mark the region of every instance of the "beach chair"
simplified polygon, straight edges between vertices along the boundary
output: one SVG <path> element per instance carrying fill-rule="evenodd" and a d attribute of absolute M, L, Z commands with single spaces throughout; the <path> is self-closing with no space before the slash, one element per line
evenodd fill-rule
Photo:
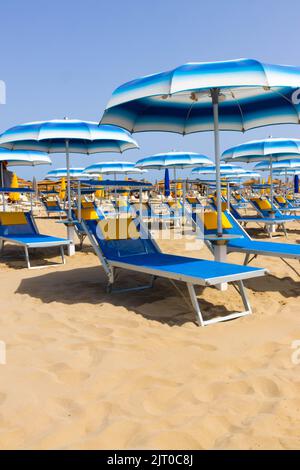
<path fill-rule="evenodd" d="M 40 234 L 37 227 L 31 212 L 0 212 L 0 250 L 3 255 L 4 245 L 7 242 L 21 246 L 24 248 L 27 267 L 31 269 L 46 267 L 65 263 L 63 247 L 70 244 L 69 240 L 42 234 Z M 32 267 L 30 263 L 29 253 L 29 249 L 37 249 L 51 247 L 55 247 L 59 247 L 61 256 L 62 262 L 49 265 L 45 265 Z"/>
<path fill-rule="evenodd" d="M 91 201 L 81 201 L 81 220 L 101 220 L 106 217 L 104 213 L 101 208 L 97 206 L 95 202 Z M 86 237 L 86 232 L 83 226 L 81 221 L 79 219 L 79 213 L 78 208 L 72 208 L 71 214 L 74 225 L 75 231 L 80 243 L 80 249 L 82 249 L 83 243 Z"/>
<path fill-rule="evenodd" d="M 249 203 L 249 201 L 243 196 L 241 194 L 232 192 L 231 195 L 231 196 L 234 201 L 233 205 L 238 208 L 241 209 L 245 209 L 248 207 Z"/>
<path fill-rule="evenodd" d="M 167 223 L 173 222 L 180 219 L 179 218 L 170 213 L 168 206 L 162 204 L 164 203 L 155 204 L 148 202 L 143 202 L 142 205 L 138 202 L 136 202 L 131 205 L 132 207 L 132 215 L 141 217 L 144 222 L 155 222 L 162 223 L 167 229 Z"/>
<path fill-rule="evenodd" d="M 92 245 L 104 269 L 108 279 L 108 292 L 116 292 L 113 286 L 116 276 L 116 270 L 121 269 L 148 274 L 151 279 L 150 283 L 144 286 L 137 286 L 130 288 L 117 290 L 117 292 L 145 289 L 153 286 L 154 280 L 159 277 L 169 279 L 174 285 L 174 281 L 181 281 L 186 284 L 189 293 L 191 304 L 196 313 L 198 323 L 202 326 L 236 318 L 252 313 L 251 308 L 244 289 L 243 280 L 253 278 L 264 275 L 266 271 L 262 269 L 217 262 L 162 253 L 144 224 L 139 219 L 125 218 L 98 221 L 92 220 L 84 220 L 83 224 Z M 219 316 L 207 320 L 203 318 L 194 286 L 215 286 L 224 282 L 228 282 L 234 285 L 241 297 L 245 310 L 241 312 L 232 313 L 225 316 Z"/>
<path fill-rule="evenodd" d="M 287 234 L 285 224 L 290 221 L 289 217 L 284 216 L 279 219 L 271 218 L 269 213 L 269 216 L 263 216 L 260 212 L 258 216 L 244 215 L 240 213 L 238 208 L 232 204 L 230 204 L 230 211 L 237 221 L 242 225 L 246 227 L 248 223 L 255 223 L 267 233 L 269 237 L 272 237 L 272 232 L 271 228 L 275 225 L 277 227 L 277 231 L 281 229 L 287 238 Z M 216 209 L 216 205 L 214 200 L 209 200 L 211 208 L 214 210 Z M 225 200 L 222 204 L 222 209 L 227 211 L 227 203 Z"/>
<path fill-rule="evenodd" d="M 276 204 L 279 208 L 281 212 L 285 213 L 286 212 L 290 214 L 294 212 L 296 212 L 300 210 L 300 208 L 299 206 L 295 206 L 286 198 L 281 195 L 275 195 L 274 198 L 274 200 Z"/>
<path fill-rule="evenodd" d="M 262 217 L 267 218 L 274 219 L 278 221 L 285 219 L 285 222 L 292 221 L 300 221 L 300 216 L 283 214 L 280 209 L 279 209 L 271 202 L 269 198 L 262 199 L 261 197 L 250 198 L 250 202 L 253 207 Z"/>
<path fill-rule="evenodd" d="M 198 211 L 202 212 L 205 208 L 205 207 L 202 203 L 198 197 L 194 196 L 186 196 L 185 201 L 185 207 L 187 207 L 190 212 L 194 212 Z"/>
<path fill-rule="evenodd" d="M 57 198 L 51 198 L 51 199 L 43 197 L 41 200 L 47 213 L 48 217 L 50 217 L 50 214 L 60 215 L 59 216 L 61 220 L 61 217 L 66 215 L 66 211 L 65 210 L 61 208 L 60 204 Z"/>
<path fill-rule="evenodd" d="M 231 213 L 226 210 L 222 213 L 223 234 L 237 235 L 240 237 L 238 238 L 227 241 L 227 252 L 229 253 L 236 252 L 245 254 L 244 264 L 246 265 L 259 256 L 259 255 L 279 258 L 293 270 L 296 272 L 294 268 L 285 260 L 290 259 L 295 259 L 300 260 L 300 245 L 284 243 L 258 241 L 252 239 L 246 231 L 238 222 Z M 204 232 L 204 236 L 217 233 L 217 211 L 205 213 L 203 218 L 198 217 L 195 221 Z M 213 253 L 213 246 L 209 240 L 204 241 Z"/>

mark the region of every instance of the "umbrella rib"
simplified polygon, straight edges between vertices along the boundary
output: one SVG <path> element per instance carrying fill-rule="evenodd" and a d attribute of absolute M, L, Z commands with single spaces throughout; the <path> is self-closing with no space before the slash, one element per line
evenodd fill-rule
<path fill-rule="evenodd" d="M 193 101 L 190 106 L 184 121 L 183 130 L 182 135 L 185 135 L 186 133 L 186 128 L 187 122 L 189 118 L 193 107 L 195 103 L 195 101 Z"/>
<path fill-rule="evenodd" d="M 242 131 L 245 132 L 245 128 L 244 124 L 245 124 L 243 112 L 240 104 L 238 99 L 236 97 L 231 89 L 230 88 L 230 92 L 232 96 L 232 97 L 235 101 L 239 109 L 242 123 Z"/>

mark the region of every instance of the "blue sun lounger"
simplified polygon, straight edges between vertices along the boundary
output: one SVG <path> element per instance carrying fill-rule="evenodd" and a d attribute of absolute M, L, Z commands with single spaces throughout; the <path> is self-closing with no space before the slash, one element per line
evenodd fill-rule
<path fill-rule="evenodd" d="M 26 262 L 29 269 L 48 267 L 59 264 L 65 264 L 63 247 L 69 245 L 70 241 L 66 239 L 40 234 L 34 220 L 31 212 L 0 212 L 0 251 L 3 252 L 5 242 L 9 242 L 24 247 Z M 44 265 L 35 267 L 31 267 L 29 256 L 29 249 L 35 249 L 51 247 L 56 247 L 56 246 L 60 248 L 62 263 L 57 263 L 49 265 Z"/>
<path fill-rule="evenodd" d="M 282 196 L 275 195 L 274 198 L 274 200 L 276 204 L 279 208 L 281 212 L 285 213 L 286 212 L 291 214 L 300 211 L 300 207 L 298 206 L 294 206 L 289 200 Z"/>
<path fill-rule="evenodd" d="M 275 225 L 284 232 L 284 234 L 287 238 L 287 231 L 286 233 L 285 223 L 289 221 L 289 218 L 280 218 L 280 220 L 274 219 L 269 218 L 271 217 L 264 217 L 261 215 L 258 216 L 242 215 L 234 205 L 230 204 L 230 212 L 239 223 L 245 227 L 246 227 L 248 223 L 256 223 L 260 228 L 263 224 L 263 230 L 272 238 L 272 233 L 271 229 L 272 225 Z M 216 211 L 216 204 L 214 200 L 210 198 L 209 204 L 212 209 Z M 227 202 L 223 198 L 222 203 L 222 207 L 223 211 L 227 209 Z"/>
<path fill-rule="evenodd" d="M 48 216 L 49 218 L 51 213 L 52 214 L 59 215 L 59 217 L 64 216 L 66 215 L 66 211 L 63 209 L 61 207 L 57 198 L 53 199 L 47 199 L 46 197 L 42 197 L 41 200 L 44 206 Z"/>
<path fill-rule="evenodd" d="M 253 268 L 231 264 L 173 255 L 162 253 L 146 228 L 138 219 L 123 219 L 119 218 L 101 221 L 89 220 L 84 220 L 83 225 L 94 249 L 99 258 L 108 278 L 108 291 L 113 293 L 113 286 L 116 276 L 116 269 L 122 269 L 151 275 L 151 282 L 145 286 L 140 286 L 122 290 L 122 291 L 137 290 L 153 286 L 153 282 L 157 277 L 169 279 L 174 285 L 174 281 L 183 281 L 187 286 L 192 306 L 196 313 L 198 322 L 202 326 L 236 318 L 252 313 L 251 308 L 244 289 L 243 280 L 253 278 L 264 275 L 266 271 L 263 269 Z M 245 311 L 212 318 L 205 320 L 202 315 L 198 300 L 195 291 L 195 286 L 214 286 L 224 282 L 233 283 L 242 298 Z"/>
<path fill-rule="evenodd" d="M 261 216 L 265 218 L 269 218 L 272 222 L 274 220 L 277 221 L 284 220 L 285 222 L 292 221 L 300 221 L 300 216 L 283 214 L 280 209 L 279 209 L 273 204 L 271 202 L 268 198 L 262 199 L 258 197 L 256 198 L 250 198 L 250 202 L 253 207 Z"/>
<path fill-rule="evenodd" d="M 80 221 L 79 218 L 79 213 L 78 208 L 72 208 L 71 214 L 74 225 L 75 231 L 80 243 L 80 249 L 82 249 L 83 243 L 86 237 L 86 233 L 85 229 L 82 224 L 82 220 L 101 220 L 106 217 L 104 213 L 101 208 L 96 205 L 94 201 L 81 201 Z"/>
<path fill-rule="evenodd" d="M 242 196 L 241 194 L 237 193 L 232 193 L 231 196 L 234 201 L 233 206 L 234 204 L 234 207 L 242 209 L 246 209 L 248 206 L 249 205 L 249 201 Z"/>
<path fill-rule="evenodd" d="M 161 204 L 157 205 L 152 203 L 147 202 L 143 202 L 142 205 L 137 202 L 132 204 L 132 214 L 140 217 L 144 222 L 148 221 L 160 222 L 165 224 L 168 222 L 175 222 L 180 220 L 180 217 L 176 216 L 172 213 L 170 211 L 167 205 Z M 164 213 L 161 209 L 165 209 Z"/>
<path fill-rule="evenodd" d="M 260 255 L 279 258 L 288 265 L 291 269 L 295 270 L 285 259 L 295 259 L 300 260 L 300 245 L 295 244 L 268 242 L 253 240 L 245 230 L 241 226 L 231 213 L 227 211 L 224 211 L 222 216 L 223 230 L 224 234 L 237 235 L 241 238 L 232 239 L 227 242 L 227 249 L 228 253 L 235 252 L 246 254 L 244 264 L 247 265 L 254 259 Z M 204 228 L 204 235 L 209 234 L 216 234 L 217 218 L 216 212 L 209 212 L 204 214 L 204 221 L 198 217 L 197 224 L 201 224 L 202 231 Z M 213 253 L 213 248 L 209 240 L 205 241 Z"/>

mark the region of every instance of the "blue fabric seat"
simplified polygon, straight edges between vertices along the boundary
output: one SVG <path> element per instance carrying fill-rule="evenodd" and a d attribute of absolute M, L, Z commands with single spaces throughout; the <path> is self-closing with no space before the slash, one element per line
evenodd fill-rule
<path fill-rule="evenodd" d="M 64 256 L 63 247 L 70 244 L 69 240 L 48 235 L 40 234 L 35 223 L 31 212 L 0 212 L 0 232 L 1 252 L 3 252 L 5 242 L 10 242 L 24 247 L 26 261 L 28 269 L 31 269 L 31 266 L 29 256 L 29 248 L 43 248 L 57 246 L 60 250 L 61 259 L 63 264 L 65 263 Z M 46 266 L 37 266 L 40 268 Z"/>

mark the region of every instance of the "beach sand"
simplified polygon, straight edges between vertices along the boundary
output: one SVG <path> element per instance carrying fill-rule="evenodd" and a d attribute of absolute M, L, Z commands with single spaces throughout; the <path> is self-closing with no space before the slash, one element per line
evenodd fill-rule
<path fill-rule="evenodd" d="M 105 290 L 105 275 L 89 244 L 85 243 L 84 250 L 69 258 L 65 266 L 31 271 L 23 268 L 24 262 L 20 249 L 8 246 L 0 265 L 0 338 L 7 346 L 7 364 L 0 366 L 0 449 L 295 449 L 300 447 L 300 357 L 292 347 L 300 337 L 300 277 L 279 259 L 261 257 L 251 265 L 269 268 L 271 275 L 245 282 L 253 310 L 253 315 L 232 321 L 201 328 L 196 326 L 194 314 L 168 280 L 157 280 L 154 289 L 130 293 L 107 294 Z M 223 305 L 230 310 L 242 307 L 236 293 L 231 286 L 226 293 L 211 288 L 197 289 L 204 313 L 225 312 Z M 65 236 L 65 228 L 53 220 L 37 219 L 41 232 Z M 160 241 L 161 248 L 170 253 L 185 254 L 183 240 L 169 241 Z M 122 272 L 118 282 L 125 286 L 147 281 L 146 276 Z M 300 237 L 300 224 L 290 224 L 289 242 L 296 242 Z M 207 249 L 187 251 L 188 256 L 212 258 Z M 229 261 L 242 263 L 243 255 L 229 255 Z M 50 250 L 49 255 L 55 261 L 57 250 Z M 299 262 L 292 260 L 291 265 L 300 271 Z M 41 252 L 33 256 L 34 263 L 39 261 Z"/>

